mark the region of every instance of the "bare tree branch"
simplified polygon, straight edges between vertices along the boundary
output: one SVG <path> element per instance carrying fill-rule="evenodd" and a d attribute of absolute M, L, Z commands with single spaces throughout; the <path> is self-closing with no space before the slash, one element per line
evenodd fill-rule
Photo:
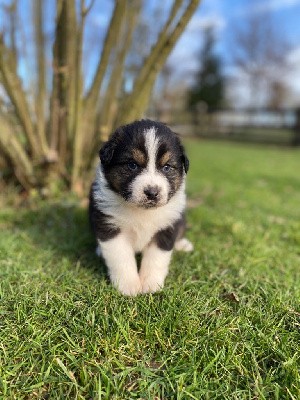
<path fill-rule="evenodd" d="M 18 4 L 17 0 L 12 0 L 10 5 L 7 6 L 7 10 L 10 22 L 9 27 L 10 44 L 10 48 L 12 51 L 13 59 L 16 66 L 18 55 L 16 41 L 17 21 L 17 16 Z"/>
<path fill-rule="evenodd" d="M 9 121 L 2 115 L 0 115 L 1 127 L 0 144 L 1 148 L 8 157 L 13 166 L 17 176 L 23 186 L 27 189 L 35 183 L 34 173 L 32 163 L 25 151 L 21 143 L 18 139 L 14 132 L 12 123 Z"/>
<path fill-rule="evenodd" d="M 285 101 L 288 90 L 285 78 L 290 69 L 287 55 L 291 49 L 291 45 L 287 37 L 284 33 L 284 28 L 279 31 L 276 24 L 273 20 L 271 14 L 250 14 L 244 17 L 242 24 L 233 25 L 232 30 L 231 58 L 233 63 L 243 75 L 247 77 L 249 81 L 250 103 L 254 105 L 265 103 L 282 105 Z"/>
<path fill-rule="evenodd" d="M 34 12 L 34 23 L 35 37 L 37 74 L 38 78 L 37 80 L 36 95 L 36 103 L 35 107 L 36 111 L 37 131 L 41 146 L 45 155 L 48 151 L 48 146 L 46 138 L 45 128 L 46 124 L 45 119 L 45 104 L 47 96 L 46 95 L 46 81 L 45 58 L 45 40 L 43 26 L 44 2 L 39 0 L 34 0 L 32 5 Z"/>
<path fill-rule="evenodd" d="M 2 37 L 0 37 L 0 68 L 3 85 L 13 105 L 17 117 L 24 131 L 25 136 L 28 140 L 33 156 L 40 158 L 41 156 L 41 150 L 38 144 L 33 123 L 31 117 L 25 93 L 22 87 L 21 81 L 16 72 L 14 60 L 9 49 L 6 48 Z"/>
<path fill-rule="evenodd" d="M 64 162 L 67 156 L 67 152 L 68 136 L 70 135 L 69 122 L 70 118 L 69 111 L 73 90 L 72 81 L 72 75 L 74 66 L 75 42 L 74 27 L 76 27 L 76 19 L 75 4 L 74 0 L 57 0 L 57 20 L 56 25 L 55 40 L 53 48 L 53 84 L 50 115 L 50 147 L 59 153 L 61 161 Z"/>
<path fill-rule="evenodd" d="M 72 179 L 72 183 L 73 189 L 78 179 L 78 178 L 82 162 L 82 143 L 84 131 L 81 129 L 82 97 L 83 90 L 82 73 L 82 58 L 83 36 L 84 27 L 85 21 L 88 11 L 93 5 L 93 0 L 90 5 L 90 8 L 86 8 L 85 4 L 85 0 L 80 0 L 80 19 L 77 30 L 77 42 L 76 53 L 75 68 L 74 79 L 75 83 L 74 102 L 74 107 L 73 146 L 73 158 Z"/>
<path fill-rule="evenodd" d="M 153 46 L 148 56 L 144 61 L 143 65 L 139 74 L 135 81 L 135 86 L 134 90 L 139 90 L 143 85 L 147 78 L 152 65 L 155 60 L 159 55 L 162 49 L 165 45 L 169 32 L 169 30 L 175 19 L 183 3 L 183 0 L 175 0 L 167 20 L 161 31 L 157 40 Z"/>
<path fill-rule="evenodd" d="M 121 111 L 119 114 L 118 124 L 127 123 L 133 119 L 141 117 L 149 100 L 154 83 L 157 75 L 165 63 L 176 42 L 190 20 L 201 0 L 190 0 L 183 14 L 172 31 L 168 35 L 166 30 L 168 30 L 172 23 L 169 19 L 164 27 L 156 44 L 145 61 L 138 78 L 137 79 L 132 92 L 129 97 L 123 100 Z M 172 13 L 173 17 L 175 14 L 174 9 Z M 140 79 L 143 75 L 144 80 Z"/>
<path fill-rule="evenodd" d="M 84 5 L 84 7 L 81 6 L 81 13 L 83 18 L 85 18 L 87 15 L 91 10 L 94 5 L 95 1 L 96 0 L 91 0 L 89 5 L 87 6 Z"/>
<path fill-rule="evenodd" d="M 6 46 L 0 34 L 0 79 L 5 89 L 3 109 L 7 112 L 13 110 L 16 117 L 11 121 L 6 116 L 2 126 L 0 137 L 0 150 L 13 168 L 16 178 L 27 188 L 49 186 L 54 179 L 61 178 L 66 180 L 73 190 L 82 189 L 96 148 L 101 136 L 105 140 L 117 123 L 121 124 L 141 116 L 147 106 L 155 80 L 176 42 L 201 0 L 172 0 L 172 5 L 166 21 L 149 53 L 149 40 L 141 54 L 148 54 L 136 77 L 132 93 L 125 97 L 122 91 L 127 57 L 133 47 L 132 43 L 135 32 L 140 43 L 141 39 L 136 28 L 138 15 L 144 0 L 114 0 L 114 9 L 112 14 L 92 81 L 85 95 L 84 90 L 83 64 L 84 30 L 86 18 L 96 0 L 56 0 L 56 10 L 55 33 L 53 48 L 52 91 L 48 94 L 46 82 L 46 49 L 43 13 L 46 7 L 43 0 L 32 0 L 32 18 L 34 22 L 34 46 L 36 47 L 37 85 L 34 90 L 35 116 L 31 111 L 31 96 L 26 93 L 14 59 L 13 51 Z M 16 52 L 16 48 L 14 37 L 19 40 L 22 25 L 11 31 L 10 41 Z M 8 0 L 14 5 L 19 0 Z M 24 39 L 28 39 L 26 29 Z M 138 51 L 139 60 L 143 57 Z M 26 61 L 26 54 L 22 61 Z"/>
<path fill-rule="evenodd" d="M 100 105 L 100 109 L 97 114 L 96 124 L 96 128 L 93 135 L 86 136 L 84 142 L 84 147 L 89 157 L 85 157 L 85 162 L 84 166 L 86 169 L 95 158 L 91 148 L 97 148 L 101 141 L 106 141 L 113 128 L 118 110 L 120 89 L 123 81 L 124 69 L 125 60 L 131 46 L 133 34 L 139 14 L 141 10 L 141 0 L 132 0 L 127 3 L 126 13 L 120 33 L 120 38 L 115 57 L 112 62 L 112 69 L 107 86 Z"/>
<path fill-rule="evenodd" d="M 82 107 L 82 113 L 85 117 L 82 121 L 77 120 L 76 131 L 76 137 L 74 142 L 73 151 L 72 187 L 78 186 L 78 178 L 81 172 L 83 156 L 83 151 L 89 152 L 87 151 L 86 144 L 92 142 L 95 135 L 96 127 L 97 106 L 102 83 L 108 67 L 111 55 L 115 50 L 121 31 L 121 27 L 126 15 L 125 11 L 128 0 L 115 0 L 115 6 L 103 46 L 102 53 L 98 63 L 95 75 L 89 90 L 84 99 L 83 103 L 78 106 Z M 82 10 L 84 9 L 84 2 L 82 1 L 81 6 Z M 82 12 L 82 21 L 84 21 L 84 13 Z M 85 145 L 83 147 L 83 137 L 85 141 Z"/>
<path fill-rule="evenodd" d="M 99 116 L 100 136 L 102 141 L 107 140 L 112 129 L 117 110 L 117 101 L 118 95 L 122 82 L 123 78 L 125 58 L 130 48 L 134 29 L 136 25 L 137 18 L 141 9 L 141 0 L 136 1 L 132 1 L 127 10 L 128 16 L 122 33 L 123 41 L 119 44 L 119 48 L 114 63 L 113 68 L 106 91 L 103 97 L 103 101 L 101 105 L 101 112 Z"/>
<path fill-rule="evenodd" d="M 110 56 L 116 45 L 117 41 L 119 37 L 120 30 L 125 13 L 125 9 L 127 0 L 115 0 L 115 6 L 103 46 L 102 54 L 101 54 L 93 81 L 85 99 L 86 108 L 95 108 L 98 98 L 100 90 L 103 80 L 109 61 Z"/>

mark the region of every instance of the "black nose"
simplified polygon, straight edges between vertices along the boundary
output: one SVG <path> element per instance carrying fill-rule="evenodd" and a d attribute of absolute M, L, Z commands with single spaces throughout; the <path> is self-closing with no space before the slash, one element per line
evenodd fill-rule
<path fill-rule="evenodd" d="M 148 200 L 158 200 L 160 190 L 158 186 L 148 186 L 148 187 L 144 189 L 144 192 L 147 197 Z"/>

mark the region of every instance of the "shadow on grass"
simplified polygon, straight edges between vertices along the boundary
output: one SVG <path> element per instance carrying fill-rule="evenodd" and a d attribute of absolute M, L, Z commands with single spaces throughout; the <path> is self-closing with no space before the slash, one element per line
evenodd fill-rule
<path fill-rule="evenodd" d="M 107 277 L 107 273 L 105 265 L 101 259 L 95 255 L 96 243 L 89 225 L 87 209 L 66 203 L 46 203 L 35 209 L 22 210 L 14 215 L 11 221 L 15 229 L 31 239 L 34 245 L 46 251 L 50 251 L 60 258 L 66 258 L 70 261 L 75 264 L 79 261 L 81 266 L 88 269 L 99 277 Z"/>

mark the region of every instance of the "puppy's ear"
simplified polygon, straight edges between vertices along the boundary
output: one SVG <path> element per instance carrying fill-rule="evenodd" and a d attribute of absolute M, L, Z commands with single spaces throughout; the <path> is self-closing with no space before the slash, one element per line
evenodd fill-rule
<path fill-rule="evenodd" d="M 187 173 L 189 169 L 189 160 L 185 154 L 183 154 L 182 157 L 182 162 L 184 167 L 185 173 Z"/>
<path fill-rule="evenodd" d="M 99 152 L 99 156 L 102 164 L 104 165 L 108 165 L 111 161 L 115 150 L 116 146 L 115 142 L 111 140 L 107 141 L 109 142 L 104 143 L 104 144 L 100 150 Z"/>
<path fill-rule="evenodd" d="M 123 134 L 123 128 L 121 127 L 119 128 L 118 128 L 107 142 L 105 142 L 99 152 L 99 156 L 102 164 L 105 165 L 109 165 L 113 157 L 114 153 Z"/>
<path fill-rule="evenodd" d="M 182 156 L 181 154 L 181 159 L 184 169 L 185 173 L 187 173 L 189 169 L 189 164 L 190 166 L 189 160 L 185 153 L 184 147 L 181 144 L 180 148 L 181 146 L 181 150 Z"/>

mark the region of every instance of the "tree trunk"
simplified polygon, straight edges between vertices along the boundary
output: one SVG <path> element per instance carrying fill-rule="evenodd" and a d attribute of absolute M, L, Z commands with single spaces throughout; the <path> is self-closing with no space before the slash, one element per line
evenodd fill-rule
<path fill-rule="evenodd" d="M 81 105 L 82 113 L 77 115 L 82 115 L 83 117 L 76 131 L 77 138 L 74 150 L 75 164 L 73 165 L 72 178 L 72 187 L 78 186 L 77 183 L 83 167 L 82 163 L 83 159 L 83 150 L 88 153 L 91 149 L 91 145 L 94 141 L 95 136 L 97 129 L 96 124 L 97 112 L 97 108 L 99 101 L 100 92 L 103 80 L 108 67 L 110 58 L 115 49 L 120 37 L 122 22 L 125 18 L 126 0 L 116 0 L 115 6 L 103 46 L 102 54 L 99 59 L 95 75 L 91 85 Z M 86 160 L 90 160 L 89 156 Z"/>
<path fill-rule="evenodd" d="M 143 4 L 143 0 L 115 0 L 111 18 L 97 63 L 95 74 L 85 94 L 82 69 L 84 26 L 86 16 L 96 0 L 56 0 L 56 17 L 52 64 L 52 90 L 48 93 L 46 81 L 47 72 L 46 57 L 46 45 L 44 21 L 45 3 L 40 0 L 32 0 L 32 17 L 34 28 L 34 38 L 36 73 L 33 106 L 23 86 L 22 81 L 17 72 L 19 67 L 16 41 L 18 37 L 17 10 L 17 0 L 11 0 L 8 21 L 10 31 L 8 44 L 4 42 L 3 34 L 0 34 L 0 81 L 6 92 L 8 104 L 0 104 L 0 111 L 14 112 L 14 118 L 9 118 L 2 113 L 2 128 L 0 138 L 0 149 L 12 167 L 15 175 L 24 188 L 41 187 L 50 184 L 54 179 L 62 178 L 68 182 L 73 191 L 77 191 L 82 185 L 96 153 L 101 140 L 106 140 L 115 127 L 141 117 L 147 107 L 156 78 L 179 37 L 188 23 L 200 0 L 174 0 L 168 17 L 156 41 L 142 65 L 133 84 L 133 91 L 125 96 L 121 87 L 125 79 L 126 58 L 130 52 L 133 35 L 139 13 Z"/>
<path fill-rule="evenodd" d="M 112 130 L 118 109 L 118 98 L 123 78 L 124 67 L 125 59 L 131 45 L 133 33 L 137 18 L 140 12 L 141 6 L 141 1 L 133 1 L 131 5 L 128 6 L 126 12 L 127 14 L 126 23 L 124 23 L 123 29 L 121 36 L 123 39 L 119 46 L 113 68 L 108 85 L 101 104 L 101 109 L 99 117 L 99 127 L 101 140 L 106 142 Z"/>
<path fill-rule="evenodd" d="M 32 162 L 29 158 L 20 141 L 17 139 L 16 134 L 13 130 L 11 121 L 8 121 L 4 116 L 0 116 L 1 129 L 0 142 L 1 149 L 11 162 L 14 167 L 14 171 L 16 176 L 24 187 L 28 189 L 36 184 Z"/>
<path fill-rule="evenodd" d="M 42 149 L 44 154 L 47 154 L 49 150 L 45 132 L 46 124 L 45 118 L 46 94 L 46 80 L 45 57 L 44 50 L 45 52 L 45 42 L 43 26 L 44 3 L 39 0 L 34 0 L 33 4 L 34 12 L 34 21 L 35 35 L 36 57 L 37 74 L 38 78 L 37 80 L 36 95 L 35 105 L 36 113 L 36 128 L 40 146 Z"/>
<path fill-rule="evenodd" d="M 52 150 L 58 154 L 60 163 L 66 164 L 70 157 L 69 148 L 69 144 L 72 140 L 70 129 L 70 116 L 75 114 L 69 111 L 72 104 L 72 97 L 74 93 L 73 81 L 75 53 L 75 42 L 74 27 L 76 27 L 75 10 L 75 5 L 74 0 L 57 0 L 57 16 L 55 38 L 53 49 L 53 83 L 50 116 L 50 146 Z"/>
<path fill-rule="evenodd" d="M 190 0 L 188 5 L 184 13 L 177 23 L 173 30 L 169 33 L 170 29 L 173 25 L 182 2 L 178 1 L 175 2 L 168 19 L 160 34 L 158 39 L 144 63 L 138 77 L 136 78 L 133 90 L 129 97 L 122 104 L 121 111 L 119 114 L 118 125 L 129 122 L 134 119 L 140 118 L 150 97 L 152 88 L 158 73 L 165 63 L 168 56 L 172 50 L 176 42 L 186 26 L 199 4 L 201 0 Z"/>
<path fill-rule="evenodd" d="M 31 116 L 25 93 L 23 89 L 21 81 L 17 74 L 13 55 L 10 50 L 5 47 L 2 36 L 0 38 L 0 69 L 2 76 L 2 82 L 7 94 L 9 97 L 14 108 L 14 111 L 19 122 L 22 127 L 29 144 L 32 156 L 39 160 L 42 158 L 42 150 L 40 147 L 36 136 L 35 129 Z"/>

